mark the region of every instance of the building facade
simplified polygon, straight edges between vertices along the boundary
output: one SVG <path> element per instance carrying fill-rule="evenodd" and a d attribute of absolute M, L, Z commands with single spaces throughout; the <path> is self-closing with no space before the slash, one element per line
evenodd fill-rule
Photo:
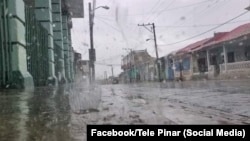
<path fill-rule="evenodd" d="M 5 88 L 7 87 L 20 88 L 31 88 L 34 86 L 56 85 L 59 83 L 73 82 L 74 78 L 74 68 L 73 70 L 74 54 L 71 39 L 71 32 L 72 25 L 71 18 L 75 16 L 80 17 L 81 15 L 75 13 L 69 9 L 74 9 L 74 6 L 78 8 L 77 12 L 82 11 L 83 14 L 83 0 L 74 0 L 81 4 L 82 4 L 80 7 L 71 1 L 67 0 L 0 0 L 1 29 L 0 46 L 1 53 L 0 58 L 0 85 Z"/>
<path fill-rule="evenodd" d="M 205 39 L 189 45 L 186 47 L 177 51 L 176 53 L 167 55 L 166 57 L 167 67 L 169 69 L 166 69 L 168 75 L 168 79 L 172 79 L 172 70 L 174 74 L 174 79 L 178 80 L 179 79 L 187 80 L 204 78 L 209 79 L 221 79 L 250 78 L 250 39 L 250 24 L 244 24 L 228 32 L 215 33 L 213 37 Z"/>

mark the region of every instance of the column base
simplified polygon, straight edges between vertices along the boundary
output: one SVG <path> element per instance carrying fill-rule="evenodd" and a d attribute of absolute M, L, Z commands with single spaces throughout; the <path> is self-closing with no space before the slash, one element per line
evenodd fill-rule
<path fill-rule="evenodd" d="M 34 89 L 34 83 L 33 78 L 30 74 L 29 72 L 13 71 L 12 73 L 13 81 L 10 85 L 10 88 L 21 89 Z"/>
<path fill-rule="evenodd" d="M 71 82 L 74 82 L 75 80 L 75 79 L 72 75 L 71 77 Z"/>
<path fill-rule="evenodd" d="M 67 83 L 67 79 L 64 77 L 62 77 L 60 81 L 58 81 L 59 86 L 60 85 L 65 84 Z"/>
<path fill-rule="evenodd" d="M 57 76 L 59 86 L 60 85 L 68 83 L 67 82 L 67 81 L 64 75 L 62 75 L 64 74 L 59 72 Z"/>
<path fill-rule="evenodd" d="M 68 79 L 68 83 L 74 82 L 71 80 L 73 79 L 68 78 L 67 81 Z"/>
<path fill-rule="evenodd" d="M 47 85 L 50 86 L 57 86 L 58 84 L 57 78 L 54 76 L 50 76 L 47 80 Z"/>

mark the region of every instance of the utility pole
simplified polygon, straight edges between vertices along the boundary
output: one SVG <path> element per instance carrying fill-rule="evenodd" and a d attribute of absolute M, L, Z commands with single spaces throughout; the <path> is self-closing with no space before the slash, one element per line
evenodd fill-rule
<path fill-rule="evenodd" d="M 106 85 L 107 83 L 107 71 L 104 71 L 104 79 Z"/>
<path fill-rule="evenodd" d="M 113 69 L 113 65 L 108 65 L 111 67 L 112 79 L 114 76 Z"/>
<path fill-rule="evenodd" d="M 114 77 L 113 66 L 111 65 L 112 77 Z"/>
<path fill-rule="evenodd" d="M 92 10 L 91 3 L 89 3 L 89 20 L 90 36 L 90 46 L 89 53 L 90 69 L 90 83 L 93 83 L 95 80 L 95 67 L 94 63 L 96 59 L 96 55 L 94 47 L 93 38 L 93 23 L 94 25 L 93 20 L 94 10 Z"/>
<path fill-rule="evenodd" d="M 96 4 L 95 0 L 94 1 L 93 0 L 94 4 L 93 10 L 90 2 L 88 3 L 89 7 L 89 20 L 90 36 L 90 46 L 89 53 L 90 69 L 90 83 L 96 82 L 95 81 L 95 64 L 94 64 L 96 60 L 96 52 L 94 48 L 93 37 L 93 32 L 94 18 L 94 14 L 95 10 L 99 8 L 103 8 L 107 10 L 110 8 L 107 6 L 100 6 L 95 8 L 95 2 Z"/>
<path fill-rule="evenodd" d="M 160 66 L 159 61 L 158 50 L 157 41 L 155 28 L 155 24 L 153 23 L 149 23 L 147 24 L 138 24 L 138 26 L 142 26 L 148 30 L 149 32 L 153 33 L 154 37 L 155 48 L 156 56 L 156 60 L 158 72 L 158 80 L 160 83 L 161 80 L 160 75 L 161 77 L 160 70 Z M 151 28 L 148 28 L 149 25 Z"/>

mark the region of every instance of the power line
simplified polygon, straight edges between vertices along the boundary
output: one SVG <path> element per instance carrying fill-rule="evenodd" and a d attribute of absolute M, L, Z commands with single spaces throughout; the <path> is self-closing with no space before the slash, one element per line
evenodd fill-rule
<path fill-rule="evenodd" d="M 158 0 L 155 4 L 151 9 L 149 12 L 150 13 L 154 11 L 154 9 L 158 7 L 160 5 L 157 5 L 161 3 L 161 0 Z M 150 15 L 147 15 L 146 19 L 148 19 Z M 146 18 L 142 18 L 144 19 L 139 22 L 141 22 Z"/>
<path fill-rule="evenodd" d="M 149 11 L 149 13 L 153 12 L 155 8 L 157 8 L 159 5 L 158 4 L 162 5 L 160 3 L 163 1 L 159 0 L 154 4 L 154 5 Z M 146 22 L 150 17 L 152 15 L 147 14 L 147 16 L 143 18 L 141 18 L 143 19 L 139 21 L 139 23 L 143 22 L 146 18 Z M 137 28 L 135 27 L 132 29 L 134 30 Z M 166 2 L 166 1 L 165 0 L 165 2 Z"/>
<path fill-rule="evenodd" d="M 212 9 L 216 9 L 214 8 L 218 9 L 218 7 L 223 7 L 231 2 L 229 1 L 231 0 L 226 0 L 222 1 L 222 3 L 218 4 L 217 5 L 218 1 L 217 1 L 214 3 L 215 4 L 209 7 L 206 8 L 208 9 L 205 9 L 199 13 L 199 15 L 195 17 L 202 17 L 198 19 L 200 19 L 208 16 L 202 16 L 209 11 L 208 10 L 209 8 L 211 12 Z"/>
<path fill-rule="evenodd" d="M 115 66 L 121 66 L 121 64 L 117 64 L 107 63 L 109 64 L 106 63 L 96 62 L 97 65 L 108 66 L 112 66 L 110 65 Z"/>
<path fill-rule="evenodd" d="M 125 54 L 121 54 L 113 56 L 112 56 L 108 58 L 105 58 L 99 59 L 104 61 L 107 60 L 114 60 L 112 59 L 117 58 Z"/>
<path fill-rule="evenodd" d="M 120 29 L 116 28 L 115 27 L 100 19 L 97 19 L 108 25 L 115 30 L 121 34 L 124 39 L 124 41 L 127 41 L 126 36 L 123 32 L 122 29 L 121 25 L 120 27 L 118 23 L 118 25 Z M 135 40 L 135 41 L 139 42 L 136 40 Z"/>
<path fill-rule="evenodd" d="M 200 36 L 205 34 L 218 28 L 236 19 L 246 14 L 247 13 L 249 12 L 247 11 L 245 12 L 244 12 L 237 16 L 221 24 L 206 31 L 196 35 L 180 41 L 168 44 L 162 45 L 159 46 L 166 46 L 173 45 L 187 41 Z"/>
<path fill-rule="evenodd" d="M 229 3 L 230 0 L 226 0 L 222 1 L 222 2 L 221 4 L 219 0 L 217 0 L 213 3 L 211 3 L 213 4 L 209 6 L 209 4 L 207 8 L 205 8 L 201 11 L 199 13 L 196 17 L 195 15 L 196 18 L 201 16 L 208 12 L 209 11 L 211 11 L 211 9 L 217 8 L 222 5 L 223 6 L 224 6 Z M 174 24 L 175 25 L 180 22 L 182 23 L 177 25 L 182 25 L 190 20 L 192 18 L 187 18 L 187 21 L 186 19 L 183 23 L 183 21 L 179 21 Z M 192 15 L 189 13 L 193 13 L 194 10 L 191 10 L 187 15 Z M 205 17 L 207 17 L 207 15 L 205 16 L 201 17 L 203 18 L 197 18 L 200 20 Z M 225 5 L 224 2 L 227 2 Z M 188 16 L 184 16 L 186 17 Z"/>
<path fill-rule="evenodd" d="M 158 7 L 154 8 L 157 9 L 158 9 L 168 1 L 164 0 L 166 1 L 159 3 Z M 150 16 L 153 14 L 149 14 L 148 18 L 145 20 L 147 21 L 152 18 Z M 155 13 L 153 11 L 155 10 L 152 10 L 152 13 Z M 175 1 L 173 0 L 170 2 Z M 150 11 L 150 13 L 151 13 L 151 12 Z"/>
<path fill-rule="evenodd" d="M 166 9 L 167 9 L 172 6 L 172 5 L 175 1 L 176 0 L 172 0 L 169 4 Z M 163 12 L 159 12 L 155 17 L 153 20 L 153 21 L 159 17 Z"/>
<path fill-rule="evenodd" d="M 121 31 L 113 26 L 102 20 L 98 18 L 95 18 L 109 26 L 113 29 L 120 33 L 121 33 Z"/>
<path fill-rule="evenodd" d="M 180 26 L 168 25 L 170 26 L 157 26 L 155 27 L 162 28 L 190 28 L 203 27 L 214 26 L 223 24 L 224 23 L 220 23 L 218 24 L 212 24 L 198 25 L 194 25 Z M 250 21 L 248 20 L 239 20 L 241 21 L 230 22 L 226 24 L 231 24 L 245 22 Z"/>
<path fill-rule="evenodd" d="M 217 0 L 214 2 L 209 6 L 203 10 L 198 13 L 200 14 L 194 17 L 199 17 L 204 14 L 208 11 L 211 11 L 211 9 L 218 8 L 216 7 L 221 6 L 221 4 L 224 4 L 225 1 L 222 1 L 222 3 L 219 2 L 221 1 Z M 173 24 L 173 25 L 178 26 L 176 25 L 180 26 L 183 25 L 183 24 L 188 22 L 189 21 L 190 21 L 191 18 L 186 19 L 188 20 L 183 21 L 178 21 Z M 194 10 L 191 10 L 191 11 L 187 13 L 187 15 L 191 15 L 192 12 L 194 12 Z M 201 19 L 200 17 L 199 20 Z M 187 17 L 186 15 L 185 17 Z M 206 17 L 205 15 L 204 17 Z"/>
<path fill-rule="evenodd" d="M 207 0 L 191 4 L 178 7 L 171 8 L 158 11 L 152 12 L 157 6 L 157 4 L 159 8 L 158 2 L 159 4 L 160 2 L 160 0 L 158 0 L 158 1 L 151 9 L 148 13 L 140 14 L 130 14 L 127 16 L 141 16 L 146 15 L 157 14 L 163 12 L 171 11 L 185 8 L 192 7 L 194 6 L 203 4 L 209 2 L 214 1 L 212 0 Z M 103 15 L 97 14 L 100 16 L 106 16 L 110 17 L 112 15 Z"/>
<path fill-rule="evenodd" d="M 164 12 L 176 10 L 186 8 L 191 7 L 202 4 L 212 1 L 210 0 L 205 0 L 207 1 L 198 2 L 196 3 L 183 6 L 171 8 L 169 8 L 159 11 L 151 13 L 141 14 L 132 14 L 127 16 L 140 16 L 144 15 L 153 14 L 164 13 Z"/>
<path fill-rule="evenodd" d="M 99 20 L 103 22 L 112 28 L 117 31 L 122 35 L 125 36 L 125 34 L 123 35 L 122 31 L 118 29 L 113 26 L 102 20 L 97 18 Z M 140 42 L 138 40 L 132 39 L 135 41 Z M 123 55 L 121 54 L 122 55 L 117 55 L 119 56 Z M 124 40 L 125 40 L 125 39 L 124 38 Z"/>
<path fill-rule="evenodd" d="M 174 23 L 173 25 L 180 25 L 178 26 L 182 25 L 190 20 L 191 18 L 186 18 L 191 15 L 191 13 L 194 13 L 194 9 L 193 9 L 188 12 L 186 12 L 186 15 L 189 15 L 187 16 L 183 16 L 186 17 L 185 19 L 188 19 L 186 20 L 182 21 L 184 20 L 179 20 Z M 202 13 L 203 14 L 210 9 L 217 5 L 218 1 L 218 0 L 214 2 L 213 1 L 212 6 L 207 7 L 207 8 L 200 12 L 198 13 L 200 13 L 199 17 Z M 201 2 L 203 3 L 207 2 L 210 0 L 206 1 Z"/>
<path fill-rule="evenodd" d="M 102 16 L 98 15 L 95 16 L 104 20 L 111 21 L 115 22 L 115 19 L 111 17 Z"/>

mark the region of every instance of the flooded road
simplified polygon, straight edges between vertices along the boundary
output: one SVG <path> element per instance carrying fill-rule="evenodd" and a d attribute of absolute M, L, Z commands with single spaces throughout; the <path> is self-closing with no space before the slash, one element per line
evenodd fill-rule
<path fill-rule="evenodd" d="M 67 88 L 62 87 L 60 88 L 39 88 L 33 91 L 27 91 L 23 92 L 16 90 L 4 90 L 0 92 L 0 140 L 12 141 L 16 140 L 20 141 L 49 140 L 71 140 L 69 133 L 70 118 L 69 93 Z"/>
<path fill-rule="evenodd" d="M 186 82 L 147 83 L 132 84 L 126 85 L 122 84 L 114 85 L 103 85 L 89 86 L 86 84 L 78 84 L 63 86 L 56 88 L 51 87 L 37 88 L 31 91 L 9 90 L 0 90 L 0 140 L 15 141 L 32 141 L 36 140 L 43 141 L 78 141 L 86 140 L 86 125 L 89 124 L 250 124 L 250 80 L 245 80 L 237 81 L 208 81 Z"/>

